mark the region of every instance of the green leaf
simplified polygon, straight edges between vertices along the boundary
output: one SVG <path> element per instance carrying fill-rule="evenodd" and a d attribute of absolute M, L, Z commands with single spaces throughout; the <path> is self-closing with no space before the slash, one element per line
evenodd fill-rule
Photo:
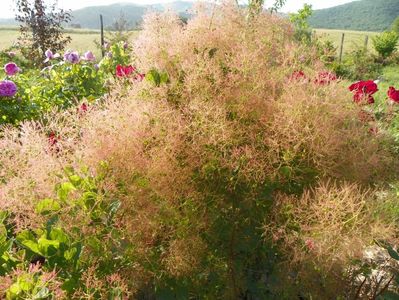
<path fill-rule="evenodd" d="M 388 252 L 391 257 L 392 258 L 399 261 L 399 256 L 398 252 L 394 250 L 391 246 L 387 246 L 386 248 Z"/>
<path fill-rule="evenodd" d="M 58 186 L 58 189 L 57 194 L 60 200 L 64 202 L 66 201 L 70 192 L 76 190 L 76 189 L 72 183 L 70 182 L 65 182 Z"/>
<path fill-rule="evenodd" d="M 83 194 L 81 200 L 84 205 L 86 209 L 90 209 L 93 208 L 96 202 L 97 196 L 97 194 L 93 192 L 86 192 L 84 193 Z"/>
<path fill-rule="evenodd" d="M 75 174 L 73 176 L 72 174 L 69 178 L 70 182 L 77 188 L 79 187 L 82 180 L 81 177 Z"/>
<path fill-rule="evenodd" d="M 0 223 L 0 247 L 1 245 L 1 244 L 5 242 L 7 238 L 7 230 L 5 226 L 4 225 Z"/>
<path fill-rule="evenodd" d="M 42 199 L 36 206 L 36 212 L 43 215 L 47 214 L 51 212 L 55 212 L 60 210 L 61 208 L 60 204 L 56 201 L 52 199 Z"/>
<path fill-rule="evenodd" d="M 164 83 L 165 84 L 169 82 L 169 77 L 167 73 L 165 72 L 164 72 L 160 74 L 160 84 Z"/>
<path fill-rule="evenodd" d="M 46 287 L 42 287 L 39 292 L 34 295 L 32 299 L 37 299 L 35 300 L 44 299 L 48 299 L 50 296 L 50 292 L 48 288 Z"/>
<path fill-rule="evenodd" d="M 50 239 L 55 241 L 59 241 L 59 243 L 62 243 L 66 245 L 69 245 L 70 243 L 69 237 L 67 236 L 61 228 L 52 228 L 49 235 Z"/>
<path fill-rule="evenodd" d="M 27 231 L 23 231 L 16 236 L 16 240 L 24 247 L 37 254 L 41 254 L 39 250 L 35 235 L 30 231 L 26 230 Z"/>
<path fill-rule="evenodd" d="M 279 171 L 285 178 L 290 178 L 292 173 L 292 171 L 291 167 L 287 166 L 284 166 L 280 168 Z"/>
<path fill-rule="evenodd" d="M 38 241 L 38 250 L 41 252 L 39 253 L 45 257 L 49 257 L 55 255 L 60 246 L 60 241 L 56 240 L 50 240 L 43 237 L 40 237 Z"/>
<path fill-rule="evenodd" d="M 158 71 L 154 69 L 152 69 L 147 73 L 145 78 L 150 82 L 154 84 L 155 86 L 159 86 L 161 82 L 161 77 Z"/>

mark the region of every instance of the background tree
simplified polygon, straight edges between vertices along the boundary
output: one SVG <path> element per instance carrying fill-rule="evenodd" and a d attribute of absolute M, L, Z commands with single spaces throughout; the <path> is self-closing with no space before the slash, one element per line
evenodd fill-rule
<path fill-rule="evenodd" d="M 120 41 L 126 42 L 130 40 L 132 33 L 133 26 L 131 24 L 127 19 L 124 13 L 121 11 L 118 19 L 116 19 L 108 29 L 109 31 L 107 34 L 107 40 L 113 44 L 115 43 L 122 42 Z"/>
<path fill-rule="evenodd" d="M 56 0 L 49 6 L 45 5 L 44 0 L 16 0 L 16 15 L 15 19 L 20 23 L 20 35 L 19 39 L 22 45 L 23 55 L 37 62 L 41 61 L 44 54 L 47 49 L 51 49 L 53 51 L 62 51 L 71 40 L 70 36 L 65 36 L 63 30 L 63 25 L 67 23 L 71 20 L 71 16 L 70 11 L 66 11 L 58 8 Z"/>
<path fill-rule="evenodd" d="M 250 15 L 253 16 L 260 13 L 263 9 L 264 3 L 265 5 L 265 0 L 249 0 L 248 4 L 249 10 Z M 281 9 L 284 5 L 286 1 L 287 0 L 275 0 L 271 8 L 270 9 L 271 13 L 276 12 Z"/>
<path fill-rule="evenodd" d="M 309 21 L 310 16 L 313 14 L 312 5 L 306 4 L 303 5 L 305 6 L 296 13 L 292 13 L 289 17 L 295 28 L 295 35 L 296 39 L 302 42 L 308 43 L 311 42 L 311 37 L 312 33 L 310 28 Z"/>
<path fill-rule="evenodd" d="M 391 29 L 398 34 L 399 34 L 399 15 L 394 21 L 392 24 Z"/>

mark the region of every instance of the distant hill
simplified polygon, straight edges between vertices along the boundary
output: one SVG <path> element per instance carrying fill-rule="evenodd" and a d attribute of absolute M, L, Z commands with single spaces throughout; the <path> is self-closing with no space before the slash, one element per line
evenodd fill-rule
<path fill-rule="evenodd" d="M 143 15 L 149 11 L 163 11 L 169 8 L 184 17 L 189 16 L 189 10 L 192 8 L 193 2 L 177 1 L 171 3 L 147 5 L 144 6 L 130 3 L 120 3 L 104 6 L 93 6 L 73 11 L 72 14 L 73 18 L 71 23 L 75 27 L 79 24 L 82 28 L 99 29 L 99 14 L 103 15 L 104 21 L 104 26 L 107 27 L 111 26 L 114 22 L 120 18 L 121 13 L 128 22 L 130 27 L 136 27 L 141 23 Z"/>
<path fill-rule="evenodd" d="M 129 26 L 133 28 L 141 23 L 143 15 L 150 11 L 163 11 L 169 9 L 174 11 L 183 17 L 190 17 L 190 10 L 193 6 L 193 2 L 183 1 L 174 1 L 176 2 L 147 5 L 140 5 L 132 3 L 117 3 L 105 6 L 96 6 L 86 7 L 78 10 L 72 11 L 72 21 L 68 25 L 68 27 L 78 27 L 92 29 L 99 29 L 100 25 L 99 17 L 102 13 L 104 21 L 104 25 L 106 28 L 112 25 L 115 21 L 119 19 L 122 13 L 125 19 L 129 22 Z M 13 19 L 0 19 L 0 25 L 15 25 L 18 23 Z"/>
<path fill-rule="evenodd" d="M 395 18 L 399 16 L 399 0 L 361 0 L 326 9 L 319 10 L 315 10 L 313 15 L 310 19 L 311 26 L 315 28 L 338 29 L 370 31 L 382 31 L 388 29 L 391 25 Z"/>

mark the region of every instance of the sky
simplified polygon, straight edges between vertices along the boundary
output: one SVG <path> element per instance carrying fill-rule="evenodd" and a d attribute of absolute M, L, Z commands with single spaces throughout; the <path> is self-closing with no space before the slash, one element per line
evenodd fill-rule
<path fill-rule="evenodd" d="M 119 2 L 130 2 L 143 5 L 147 4 L 172 2 L 174 0 L 59 0 L 58 2 L 60 7 L 67 9 L 72 9 L 72 10 L 95 5 L 105 5 L 114 3 Z M 283 10 L 285 12 L 294 12 L 303 7 L 304 3 L 312 4 L 314 9 L 318 9 L 330 7 L 354 1 L 352 0 L 288 0 Z M 2 9 L 0 11 L 0 18 L 13 18 L 14 16 L 13 8 L 15 5 L 15 0 L 0 0 Z M 274 1 L 271 0 L 266 0 L 266 3 Z"/>

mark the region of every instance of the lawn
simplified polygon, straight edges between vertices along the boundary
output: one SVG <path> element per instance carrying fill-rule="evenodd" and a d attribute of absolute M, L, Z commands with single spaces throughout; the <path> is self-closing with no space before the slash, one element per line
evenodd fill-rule
<path fill-rule="evenodd" d="M 371 38 L 379 33 L 375 32 L 351 31 L 340 30 L 326 29 L 314 29 L 315 34 L 323 39 L 327 39 L 332 41 L 339 50 L 341 43 L 342 33 L 345 33 L 344 45 L 343 52 L 345 53 L 350 51 L 356 47 L 356 45 L 361 46 L 365 45 L 366 36 L 368 36 L 368 49 L 372 51 L 372 42 Z"/>
<path fill-rule="evenodd" d="M 71 43 L 65 48 L 77 50 L 83 52 L 89 50 L 93 51 L 96 56 L 100 57 L 100 51 L 97 47 L 94 41 L 100 41 L 100 31 L 95 30 L 79 29 L 68 29 L 67 33 L 72 39 Z M 0 50 L 5 49 L 13 45 L 17 41 L 19 33 L 17 27 L 4 26 L 0 26 Z M 134 34 L 131 36 L 135 36 Z"/>
<path fill-rule="evenodd" d="M 347 31 L 341 30 L 315 29 L 315 34 L 323 39 L 328 39 L 332 41 L 337 48 L 339 48 L 341 41 L 341 36 L 344 31 L 345 34 L 344 53 L 349 51 L 355 47 L 355 45 L 364 45 L 366 35 L 369 35 L 368 49 L 372 49 L 371 37 L 376 35 L 376 32 Z M 96 51 L 96 55 L 100 55 L 100 51 L 96 47 L 94 42 L 95 40 L 100 41 L 100 32 L 96 30 L 80 29 L 70 29 L 66 32 L 72 37 L 72 41 L 67 48 L 75 49 L 79 51 L 84 51 L 89 50 Z M 0 26 L 0 50 L 10 46 L 17 41 L 18 33 L 18 28 L 9 26 Z"/>

